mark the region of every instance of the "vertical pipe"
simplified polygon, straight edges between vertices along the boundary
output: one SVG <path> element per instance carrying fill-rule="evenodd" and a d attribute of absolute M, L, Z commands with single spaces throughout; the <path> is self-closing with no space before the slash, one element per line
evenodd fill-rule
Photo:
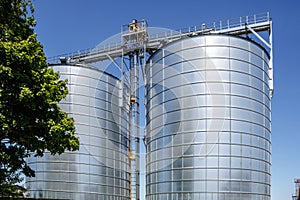
<path fill-rule="evenodd" d="M 139 139 L 138 135 L 139 131 L 139 90 L 138 92 L 139 86 L 139 66 L 138 61 L 139 55 L 139 51 L 134 51 L 130 57 L 130 104 L 131 102 L 130 109 L 130 120 L 129 124 L 130 128 L 130 147 L 129 151 L 130 171 L 130 199 L 135 200 L 139 198 L 137 198 L 138 192 L 137 193 L 138 187 L 139 182 L 138 184 L 137 178 L 139 177 L 137 165 L 138 161 Z"/>
<path fill-rule="evenodd" d="M 136 156 L 135 163 L 135 172 L 134 170 L 135 176 L 135 191 L 136 189 L 135 198 L 138 200 L 139 200 L 139 160 L 140 162 L 139 155 L 139 147 L 140 143 L 139 136 L 139 95 L 139 69 L 140 65 L 139 64 L 139 60 L 140 52 L 136 50 L 135 55 L 135 95 L 136 99 L 135 108 L 135 116 L 134 120 L 135 126 L 134 134 L 135 138 L 134 137 L 135 147 L 135 158 Z"/>
<path fill-rule="evenodd" d="M 132 125 L 132 107 L 131 103 L 132 87 L 131 89 L 132 77 L 131 72 L 133 67 L 132 66 L 132 57 L 133 56 L 129 55 L 129 85 L 130 83 L 129 88 L 130 107 L 129 110 L 129 148 L 128 152 L 129 170 L 129 194 L 130 200 L 132 199 L 132 162 L 131 158 L 132 154 L 131 143 L 132 143 L 131 139 Z"/>
<path fill-rule="evenodd" d="M 270 81 L 269 85 L 270 89 L 270 97 L 272 98 L 274 88 L 273 75 L 273 38 L 272 34 L 273 36 L 272 25 L 272 20 L 270 20 L 270 33 L 269 37 L 270 51 L 269 69 L 269 75 Z"/>

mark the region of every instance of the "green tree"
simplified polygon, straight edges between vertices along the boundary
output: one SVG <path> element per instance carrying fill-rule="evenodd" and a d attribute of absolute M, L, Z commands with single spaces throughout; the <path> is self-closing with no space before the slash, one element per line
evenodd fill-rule
<path fill-rule="evenodd" d="M 12 185 L 22 180 L 20 174 L 31 177 L 34 176 L 34 171 L 30 168 L 26 162 L 26 158 L 30 156 L 43 156 L 44 151 L 48 151 L 52 154 L 60 154 L 67 150 L 72 151 L 79 149 L 79 139 L 74 135 L 75 129 L 73 119 L 68 117 L 66 113 L 59 108 L 58 103 L 68 94 L 67 85 L 67 81 L 59 80 L 59 74 L 53 71 L 53 69 L 48 67 L 41 43 L 37 39 L 33 29 L 35 22 L 33 15 L 33 6 L 31 0 L 0 0 L 0 142 L 0 188 L 10 188 L 3 186 Z"/>

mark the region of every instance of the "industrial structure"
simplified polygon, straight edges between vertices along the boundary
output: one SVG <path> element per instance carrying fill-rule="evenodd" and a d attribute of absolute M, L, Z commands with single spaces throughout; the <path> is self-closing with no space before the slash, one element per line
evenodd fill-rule
<path fill-rule="evenodd" d="M 146 21 L 133 20 L 131 24 L 122 26 L 122 32 L 117 43 L 101 46 L 88 50 L 49 59 L 49 65 L 60 72 L 62 78 L 69 80 L 69 96 L 60 104 L 62 109 L 75 119 L 76 130 L 81 142 L 80 150 L 76 152 L 67 152 L 60 156 L 51 156 L 47 154 L 42 158 L 33 158 L 29 160 L 31 167 L 36 170 L 36 177 L 26 180 L 31 197 L 66 199 L 89 199 L 136 200 L 141 199 L 140 188 L 140 164 L 146 165 L 146 200 L 246 199 L 251 200 L 270 200 L 271 114 L 271 101 L 273 89 L 272 21 L 268 12 L 210 24 L 204 24 L 175 31 L 167 31 L 160 33 L 151 33 Z M 146 125 L 145 135 L 140 135 L 140 106 L 145 103 Z M 96 67 L 100 62 L 110 60 L 114 69 L 109 73 Z M 146 163 L 140 163 L 140 146 L 144 143 L 146 147 Z M 141 93 L 140 88 L 144 88 L 145 94 Z"/>

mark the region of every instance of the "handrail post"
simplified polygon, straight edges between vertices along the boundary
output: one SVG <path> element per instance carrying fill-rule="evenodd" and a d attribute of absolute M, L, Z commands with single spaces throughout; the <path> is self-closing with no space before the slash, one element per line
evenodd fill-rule
<path fill-rule="evenodd" d="M 242 27 L 242 17 L 238 18 L 240 19 L 240 27 Z"/>

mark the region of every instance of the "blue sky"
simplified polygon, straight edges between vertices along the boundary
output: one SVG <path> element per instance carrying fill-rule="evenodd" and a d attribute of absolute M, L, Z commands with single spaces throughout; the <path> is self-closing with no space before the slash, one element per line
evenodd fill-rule
<path fill-rule="evenodd" d="M 224 1 L 165 1 L 161 0 L 143 1 L 121 1 L 112 0 L 108 1 L 92 0 L 34 0 L 37 24 L 36 31 L 38 38 L 44 46 L 44 51 L 48 57 L 88 48 L 93 47 L 115 34 L 119 33 L 123 24 L 130 23 L 132 19 L 146 19 L 150 27 L 162 27 L 172 29 L 197 25 L 210 22 L 227 19 L 269 11 L 273 19 L 275 91 L 272 103 L 272 128 L 273 136 L 272 141 L 273 145 L 272 168 L 272 200 L 290 199 L 294 189 L 293 179 L 300 176 L 300 162 L 298 158 L 300 138 L 300 77 L 300 68 L 298 60 L 300 41 L 300 0 L 273 1 L 269 0 L 255 1 L 230 0 Z"/>

